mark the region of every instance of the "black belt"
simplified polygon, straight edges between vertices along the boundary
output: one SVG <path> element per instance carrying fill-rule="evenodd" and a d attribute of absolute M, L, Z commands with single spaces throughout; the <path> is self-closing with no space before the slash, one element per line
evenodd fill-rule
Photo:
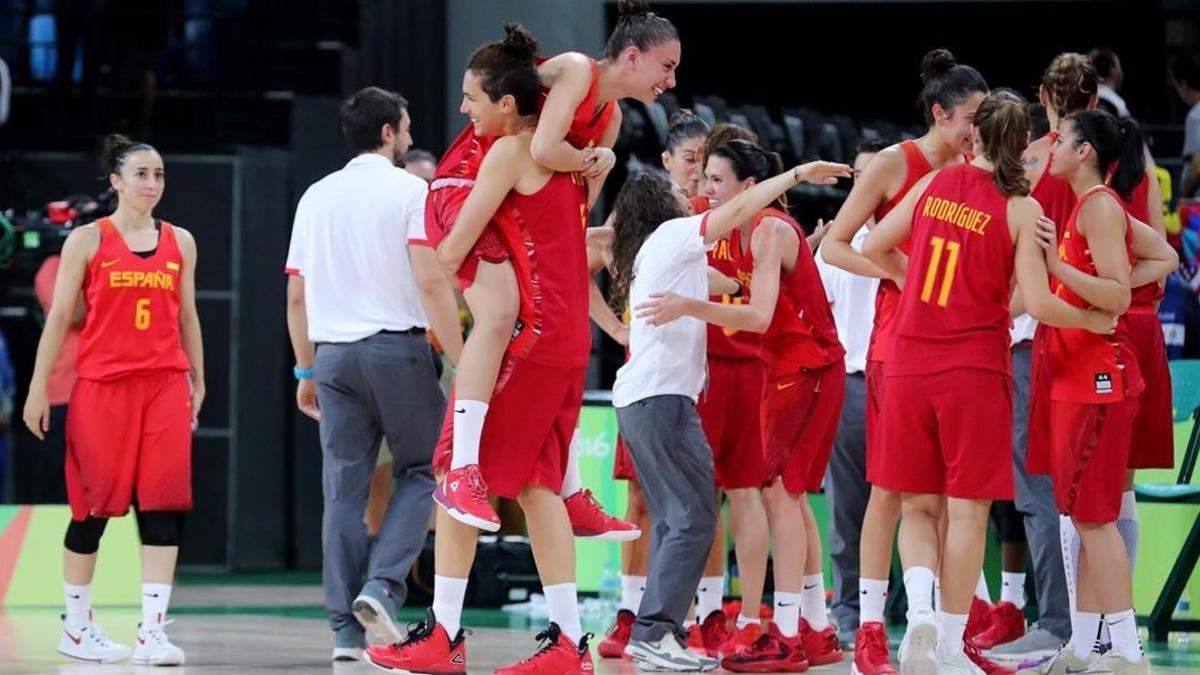
<path fill-rule="evenodd" d="M 397 335 L 423 335 L 426 333 L 426 329 L 421 327 L 415 327 L 404 330 L 382 330 L 376 334 Z"/>

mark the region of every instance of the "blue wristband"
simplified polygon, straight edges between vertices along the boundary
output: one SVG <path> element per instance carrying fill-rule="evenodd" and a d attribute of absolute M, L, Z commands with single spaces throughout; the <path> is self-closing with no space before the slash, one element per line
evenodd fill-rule
<path fill-rule="evenodd" d="M 301 369 L 297 364 L 293 369 L 293 374 L 297 380 L 310 379 L 314 377 L 315 372 L 313 368 L 305 369 Z"/>

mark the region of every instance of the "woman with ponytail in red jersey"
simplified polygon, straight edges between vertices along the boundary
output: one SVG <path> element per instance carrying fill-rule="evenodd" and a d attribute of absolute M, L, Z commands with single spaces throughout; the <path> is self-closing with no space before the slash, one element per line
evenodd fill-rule
<path fill-rule="evenodd" d="M 825 261 L 855 274 L 883 279 L 879 290 L 866 370 L 867 414 L 868 480 L 873 483 L 877 472 L 879 415 L 884 395 L 883 369 L 890 340 L 889 327 L 894 318 L 900 295 L 898 285 L 873 263 L 852 248 L 850 242 L 873 214 L 877 223 L 902 200 L 911 187 L 930 171 L 960 162 L 971 149 L 971 122 L 975 111 L 988 92 L 987 84 L 975 68 L 957 63 L 951 53 L 941 48 L 925 55 L 921 70 L 923 85 L 920 102 L 929 130 L 919 140 L 903 142 L 879 152 L 856 181 L 847 199 L 839 211 L 821 248 Z M 883 620 L 896 523 L 900 512 L 899 494 L 873 485 L 864 521 L 861 540 L 860 577 L 861 624 L 856 639 L 854 671 L 860 675 L 885 675 L 895 672 L 888 660 L 888 645 Z"/>
<path fill-rule="evenodd" d="M 82 291 L 86 311 L 68 420 L 66 478 L 72 519 L 67 528 L 63 565 L 66 609 L 59 653 L 90 662 L 117 662 L 132 656 L 129 648 L 112 642 L 93 620 L 90 599 L 99 543 L 109 518 L 123 516 L 134 506 L 142 544 L 143 611 L 132 662 L 142 665 L 183 665 L 184 652 L 170 642 L 164 631 L 184 513 L 191 510 L 191 436 L 205 393 L 201 331 L 195 303 L 196 244 L 190 233 L 152 216 L 164 190 L 163 159 L 153 147 L 115 134 L 105 140 L 104 161 L 119 203 L 113 215 L 74 230 L 64 244 L 53 300 L 39 347 L 23 419 L 30 430 L 41 439 L 50 420 L 45 383 Z"/>
<path fill-rule="evenodd" d="M 1131 302 L 1131 288 L 1160 281 L 1177 266 L 1177 254 L 1149 227 L 1130 218 L 1121 200 L 1128 200 L 1145 172 L 1143 143 L 1135 124 L 1100 111 L 1090 110 L 1073 114 L 1059 123 L 1049 171 L 1069 184 L 1077 201 L 1058 237 L 1052 222 L 1045 221 L 1039 232 L 1055 294 L 1075 307 L 1094 307 L 1121 317 L 1112 336 L 1099 336 L 1075 329 L 1055 328 L 1047 332 L 1051 395 L 1051 445 L 1050 468 L 1058 510 L 1070 518 L 1080 542 L 1076 619 L 1071 642 L 1040 670 L 1055 674 L 1085 667 L 1113 673 L 1149 673 L 1150 667 L 1140 645 L 1132 604 L 1131 562 L 1117 525 L 1140 396 L 1144 388 L 1127 313 Z M 1103 656 L 1091 653 L 1101 620 L 1108 625 L 1113 648 Z"/>

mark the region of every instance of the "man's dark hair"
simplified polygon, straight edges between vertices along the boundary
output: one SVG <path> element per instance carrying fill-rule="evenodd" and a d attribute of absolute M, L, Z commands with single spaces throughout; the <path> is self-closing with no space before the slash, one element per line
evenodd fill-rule
<path fill-rule="evenodd" d="M 408 107 L 408 102 L 397 93 L 371 86 L 360 90 L 344 103 L 341 109 L 342 131 L 349 150 L 356 155 L 375 150 L 383 144 L 381 133 L 382 126 L 386 124 L 398 132 L 404 109 Z"/>
<path fill-rule="evenodd" d="M 1171 64 L 1171 74 L 1176 83 L 1183 84 L 1195 90 L 1200 90 L 1200 51 L 1190 50 L 1176 57 Z"/>

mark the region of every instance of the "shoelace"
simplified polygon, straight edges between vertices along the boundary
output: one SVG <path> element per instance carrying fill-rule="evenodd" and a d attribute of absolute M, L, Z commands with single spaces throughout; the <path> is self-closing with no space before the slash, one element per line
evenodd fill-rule
<path fill-rule="evenodd" d="M 399 642 L 393 643 L 393 647 L 400 648 L 406 646 L 420 643 L 432 636 L 433 632 L 433 625 L 426 620 L 423 620 L 414 624 L 410 623 L 406 627 L 408 631 L 407 635 Z"/>
<path fill-rule="evenodd" d="M 487 502 L 487 490 L 484 482 L 478 470 L 472 471 L 468 474 L 467 488 L 472 498 L 481 502 Z"/>
<path fill-rule="evenodd" d="M 556 624 L 551 624 L 548 628 L 537 634 L 535 638 L 539 643 L 539 648 L 532 656 L 522 661 L 521 664 L 530 664 L 545 655 L 557 646 L 561 631 Z"/>
<path fill-rule="evenodd" d="M 174 620 L 168 620 L 156 626 L 144 629 L 147 638 L 153 639 L 156 644 L 160 645 L 168 644 L 169 641 L 163 629 L 168 625 L 174 622 Z"/>
<path fill-rule="evenodd" d="M 826 632 L 814 633 L 819 636 L 824 650 L 831 651 L 838 651 L 841 647 L 835 632 L 831 631 L 824 631 Z"/>
<path fill-rule="evenodd" d="M 103 630 L 96 623 L 90 623 L 87 628 L 87 632 L 93 641 L 100 646 L 107 647 L 114 645 L 111 640 Z"/>

